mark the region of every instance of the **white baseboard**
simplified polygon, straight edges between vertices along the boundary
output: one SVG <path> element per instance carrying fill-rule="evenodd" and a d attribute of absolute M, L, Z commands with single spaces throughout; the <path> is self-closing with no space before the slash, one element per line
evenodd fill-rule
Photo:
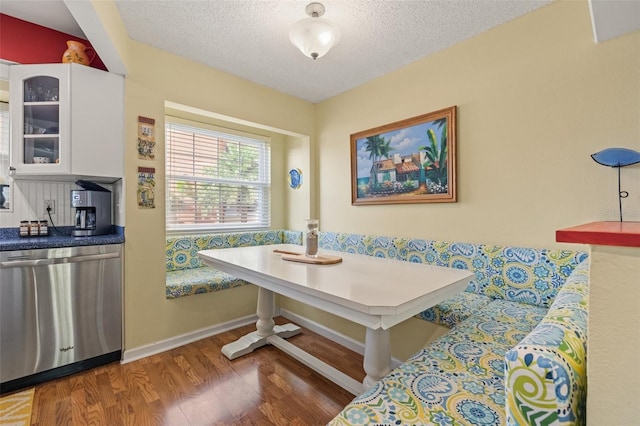
<path fill-rule="evenodd" d="M 258 320 L 257 315 L 251 315 L 245 317 L 208 327 L 150 344 L 124 351 L 121 363 L 125 364 L 197 341 L 212 336 L 244 326 L 254 323 Z M 276 308 L 276 316 L 281 316 L 296 323 L 296 324 L 335 342 L 342 346 L 359 354 L 364 355 L 364 344 L 343 334 L 337 332 L 323 325 L 308 319 L 285 309 Z M 392 367 L 395 368 L 403 362 L 395 358 L 392 358 Z"/>
<path fill-rule="evenodd" d="M 188 333 L 150 344 L 124 351 L 121 363 L 126 363 L 134 361 L 172 349 L 212 336 L 250 324 L 255 323 L 258 319 L 256 315 L 252 315 L 201 329 Z"/>
<path fill-rule="evenodd" d="M 308 319 L 297 314 L 282 308 L 279 308 L 279 315 L 292 321 L 300 326 L 308 329 L 313 332 L 337 343 L 342 346 L 355 352 L 361 355 L 364 355 L 364 343 L 358 341 L 345 335 L 328 328 L 323 325 Z M 392 367 L 395 368 L 403 362 L 395 358 L 392 358 Z"/>

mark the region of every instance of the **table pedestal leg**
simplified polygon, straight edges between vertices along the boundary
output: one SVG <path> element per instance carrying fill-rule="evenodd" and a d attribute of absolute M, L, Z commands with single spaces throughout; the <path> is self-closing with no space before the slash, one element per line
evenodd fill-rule
<path fill-rule="evenodd" d="M 258 295 L 257 310 L 258 321 L 256 323 L 256 331 L 250 333 L 233 342 L 223 346 L 222 352 L 228 359 L 232 360 L 249 353 L 258 348 L 267 344 L 267 337 L 275 335 L 286 338 L 299 334 L 301 330 L 299 327 L 291 323 L 280 326 L 275 326 L 273 319 L 275 312 L 275 306 L 274 293 L 260 286 Z"/>
<path fill-rule="evenodd" d="M 363 384 L 365 390 L 371 388 L 377 381 L 381 379 L 391 371 L 391 361 L 390 338 L 389 330 L 378 329 L 374 330 L 367 327 L 366 332 L 364 358 L 364 370 L 366 374 Z"/>
<path fill-rule="evenodd" d="M 256 322 L 257 334 L 262 337 L 267 337 L 274 334 L 274 329 L 275 323 L 273 319 L 275 312 L 275 300 L 273 292 L 260 287 L 259 290 L 257 304 L 257 311 L 258 321 Z"/>

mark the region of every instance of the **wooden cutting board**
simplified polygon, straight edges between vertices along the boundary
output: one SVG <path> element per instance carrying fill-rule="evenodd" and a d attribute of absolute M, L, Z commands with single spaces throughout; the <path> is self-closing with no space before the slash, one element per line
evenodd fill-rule
<path fill-rule="evenodd" d="M 338 256 L 324 255 L 319 255 L 318 257 L 314 258 L 306 256 L 303 254 L 282 254 L 281 257 L 283 260 L 306 263 L 326 265 L 327 264 L 334 264 L 342 262 L 342 258 Z"/>

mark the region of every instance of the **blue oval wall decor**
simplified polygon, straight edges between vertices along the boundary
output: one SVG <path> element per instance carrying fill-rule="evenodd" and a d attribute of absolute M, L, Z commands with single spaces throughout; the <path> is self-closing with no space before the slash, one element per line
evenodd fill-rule
<path fill-rule="evenodd" d="M 296 168 L 295 169 L 291 169 L 289 172 L 289 184 L 292 189 L 298 189 L 301 187 L 302 183 L 302 173 L 300 169 Z"/>

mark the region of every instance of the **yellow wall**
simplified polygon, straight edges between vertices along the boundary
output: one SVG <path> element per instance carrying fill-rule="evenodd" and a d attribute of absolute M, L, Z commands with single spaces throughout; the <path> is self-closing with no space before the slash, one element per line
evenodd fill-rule
<path fill-rule="evenodd" d="M 312 173 L 313 169 L 310 152 L 311 147 L 308 138 L 290 137 L 285 138 L 287 143 L 286 164 L 283 170 L 288 171 L 295 168 L 300 169 L 302 176 L 302 184 L 300 188 L 285 191 L 286 198 L 285 203 L 286 214 L 289 219 L 288 224 L 289 229 L 303 230 L 306 226 L 304 220 L 308 218 L 317 217 L 315 203 L 312 197 L 312 193 L 315 193 L 314 186 L 316 182 L 315 176 Z"/>
<path fill-rule="evenodd" d="M 165 113 L 165 100 L 212 112 L 246 124 L 229 124 L 233 127 L 247 131 L 246 123 L 254 123 L 258 133 L 271 136 L 273 141 L 272 222 L 274 228 L 291 227 L 290 223 L 299 223 L 309 212 L 311 204 L 309 190 L 297 196 L 297 200 L 303 207 L 299 212 L 289 210 L 285 167 L 297 162 L 298 153 L 291 158 L 287 154 L 291 145 L 298 151 L 308 150 L 314 130 L 314 106 L 309 103 L 136 42 L 123 35 L 124 28 L 113 3 L 93 1 L 94 5 L 128 70 L 125 85 L 125 174 L 126 196 L 125 291 L 125 351 L 138 348 L 255 313 L 257 290 L 251 286 L 168 301 L 165 297 L 164 277 L 165 253 L 164 158 L 163 118 Z M 159 202 L 154 210 L 138 209 L 136 199 L 136 171 L 139 166 L 156 167 L 156 198 Z M 152 162 L 137 159 L 136 149 L 137 119 L 139 115 L 156 119 L 156 160 Z"/>
<path fill-rule="evenodd" d="M 597 165 L 589 155 L 611 145 L 640 149 L 640 34 L 635 33 L 601 44 L 594 44 L 587 1 L 557 1 L 532 13 L 319 104 L 316 109 L 318 172 L 321 179 L 318 193 L 321 228 L 325 230 L 538 247 L 554 247 L 556 229 L 597 220 L 617 220 L 617 175 L 613 169 Z M 351 206 L 349 134 L 447 107 L 458 105 L 457 181 L 459 202 L 455 203 L 376 206 Z M 631 166 L 623 169 L 623 182 L 630 191 L 640 186 L 640 166 Z M 640 198 L 636 196 L 625 199 L 625 220 L 640 220 Z M 310 310 L 287 302 L 287 308 L 302 313 Z M 588 249 L 583 246 L 563 245 L 573 249 Z"/>
<path fill-rule="evenodd" d="M 554 246 L 556 229 L 596 220 L 617 220 L 616 171 L 593 162 L 589 155 L 606 147 L 621 146 L 640 150 L 640 34 L 629 35 L 601 44 L 594 44 L 587 1 L 557 1 L 532 13 L 319 104 L 317 109 L 318 151 L 320 184 L 319 199 L 321 225 L 325 230 L 542 247 Z M 454 204 L 430 204 L 375 206 L 351 206 L 349 135 L 353 133 L 451 106 L 458 105 L 458 202 Z M 640 183 L 640 166 L 623 169 L 623 180 L 631 193 Z M 636 194 L 625 201 L 626 211 L 625 220 L 640 220 L 640 198 Z"/>
<path fill-rule="evenodd" d="M 125 260 L 125 349 L 134 348 L 255 313 L 256 292 L 254 288 L 245 288 L 171 300 L 165 300 L 164 279 L 165 249 L 164 166 L 164 142 L 162 132 L 165 100 L 260 124 L 266 127 L 284 129 L 290 132 L 309 135 L 313 133 L 313 105 L 130 40 L 128 44 L 129 58 L 129 74 L 126 79 L 126 158 L 125 165 L 127 196 Z M 287 143 L 291 136 L 274 135 L 274 157 L 272 222 L 275 227 L 288 227 L 286 200 L 286 173 L 283 169 L 288 161 L 284 156 L 284 148 L 277 146 Z M 137 159 L 135 139 L 138 115 L 156 118 L 157 160 L 152 164 Z M 156 166 L 157 198 L 161 202 L 152 210 L 138 210 L 136 202 L 136 174 L 137 166 Z"/>
<path fill-rule="evenodd" d="M 640 150 L 640 33 L 636 32 L 601 44 L 594 44 L 587 1 L 557 1 L 537 11 L 317 105 L 316 117 L 319 184 L 318 201 L 322 230 L 541 247 L 563 247 L 588 251 L 586 246 L 555 243 L 555 230 L 597 220 L 618 220 L 617 179 L 616 170 L 596 164 L 589 155 L 607 147 L 618 146 Z M 453 105 L 458 105 L 458 203 L 379 206 L 350 206 L 350 134 Z M 621 299 L 628 295 L 629 308 L 619 309 L 606 302 L 606 291 L 595 291 L 591 300 L 592 313 L 601 322 L 595 335 L 590 332 L 590 345 L 598 348 L 589 362 L 590 397 L 589 417 L 597 424 L 608 424 L 609 407 L 636 406 L 640 389 L 637 356 L 638 299 L 628 286 L 639 284 L 636 257 L 619 260 L 634 272 L 600 284 L 609 288 L 621 282 Z M 284 298 L 281 303 L 285 308 L 362 341 L 364 332 L 355 325 Z M 393 355 L 404 360 L 415 342 L 421 343 L 431 338 L 431 330 L 416 323 L 392 330 Z M 624 220 L 640 221 L 640 165 L 622 169 L 623 185 L 632 195 L 624 201 Z M 621 411 L 618 424 L 630 424 L 629 412 Z M 607 339 L 617 326 L 626 331 Z M 618 344 L 625 350 L 618 357 Z"/>

